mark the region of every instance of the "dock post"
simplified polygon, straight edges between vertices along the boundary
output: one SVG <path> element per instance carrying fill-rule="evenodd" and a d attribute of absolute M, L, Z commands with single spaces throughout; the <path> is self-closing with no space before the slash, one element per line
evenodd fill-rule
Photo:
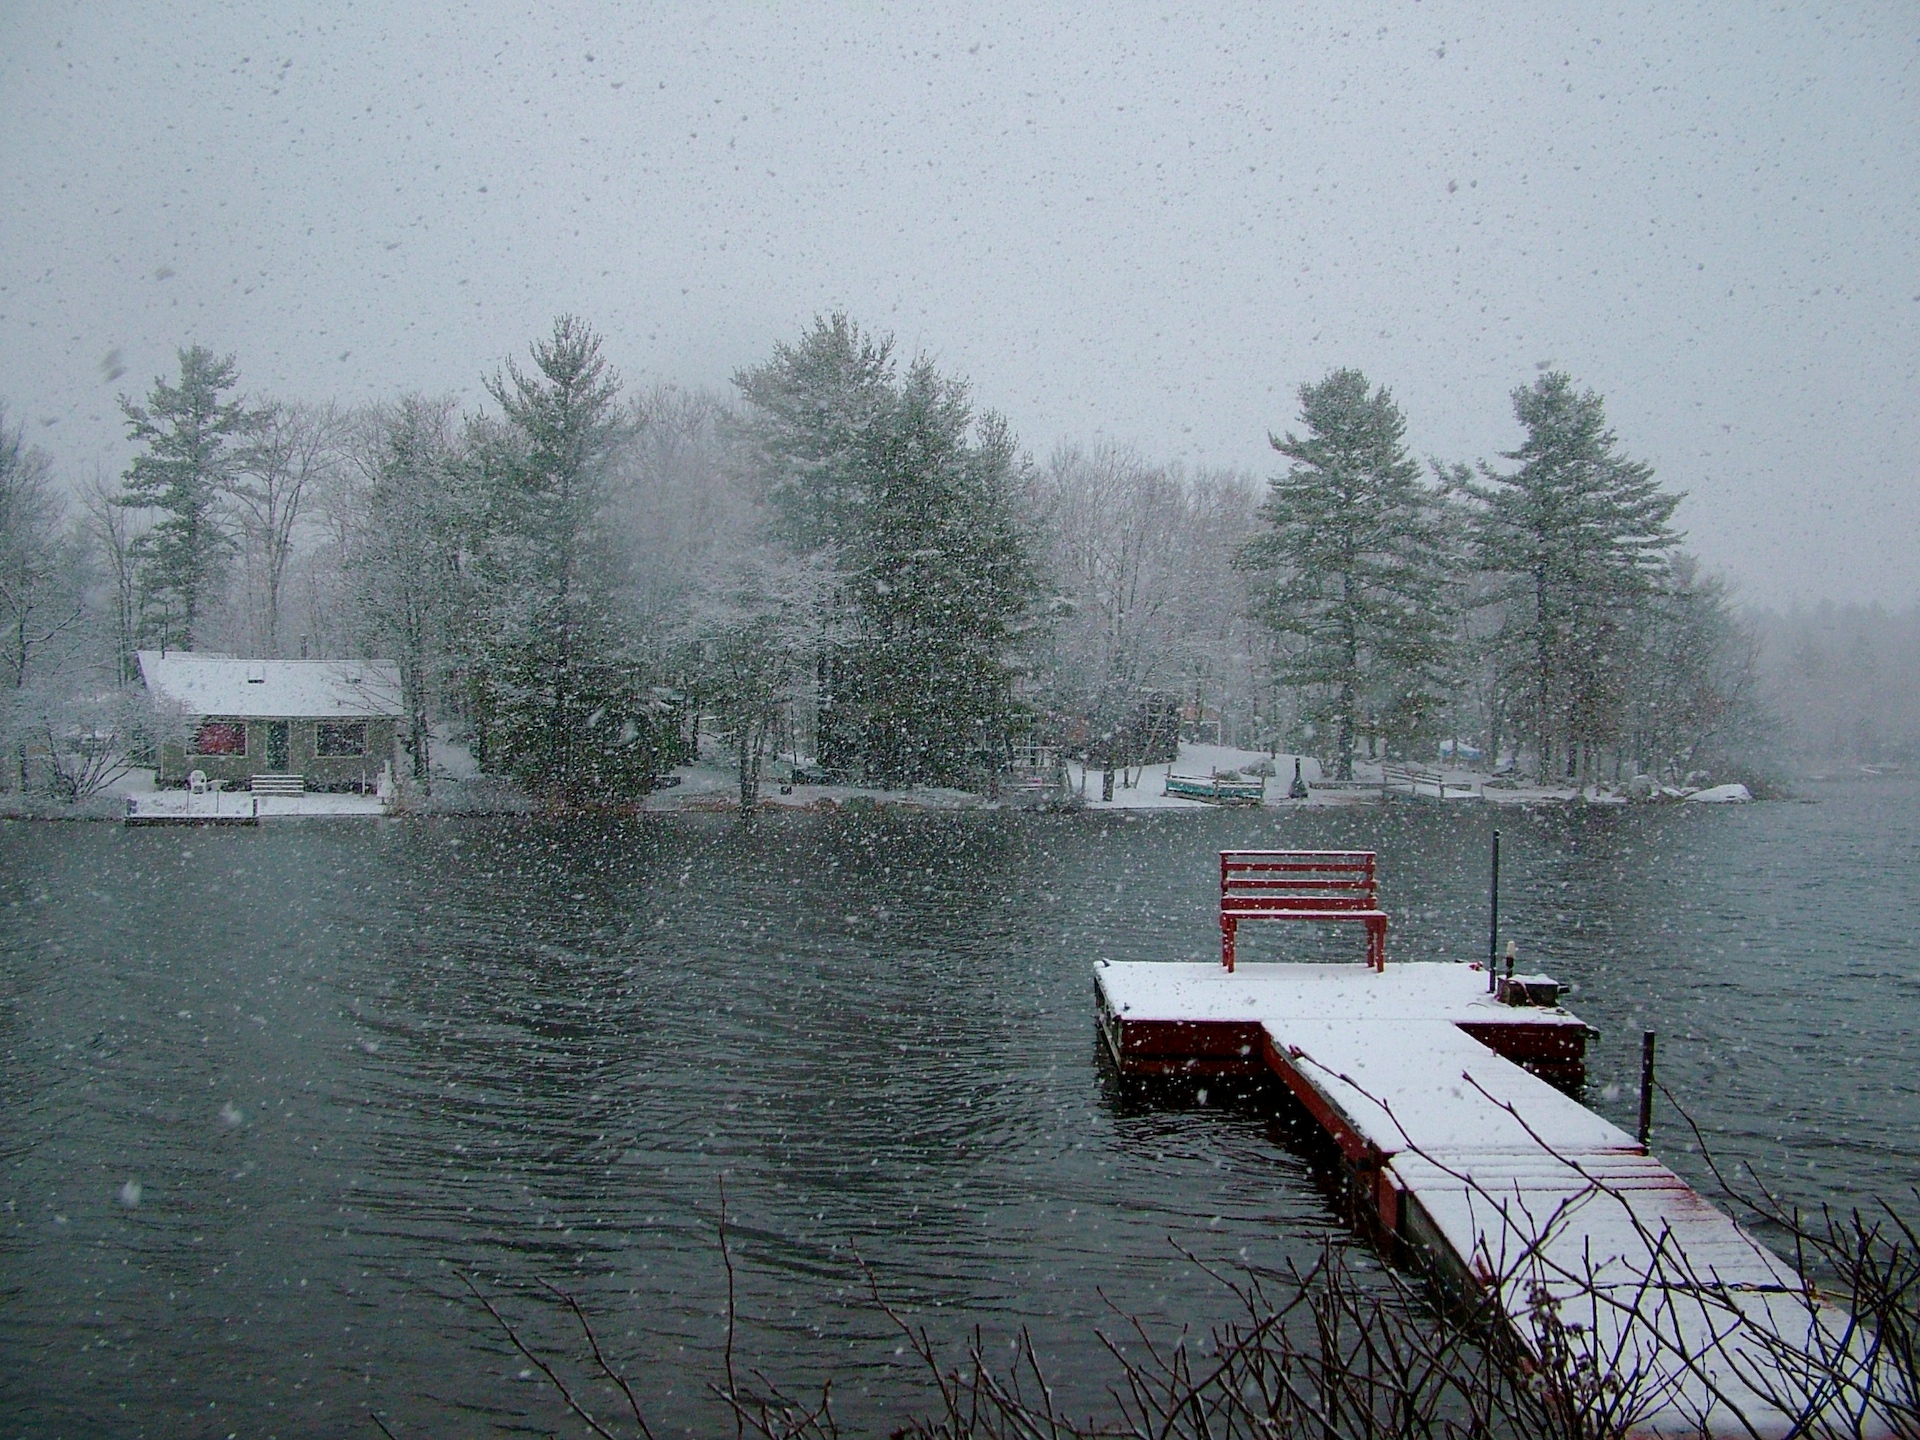
<path fill-rule="evenodd" d="M 1644 1031 L 1642 1039 L 1642 1061 L 1639 1118 L 1637 1136 L 1639 1144 L 1644 1148 L 1648 1146 L 1650 1138 L 1654 1090 L 1656 1031 Z"/>
<path fill-rule="evenodd" d="M 1500 833 L 1496 828 L 1493 832 L 1490 892 L 1490 923 L 1487 965 L 1489 995 L 1496 991 L 1496 968 L 1499 922 Z"/>

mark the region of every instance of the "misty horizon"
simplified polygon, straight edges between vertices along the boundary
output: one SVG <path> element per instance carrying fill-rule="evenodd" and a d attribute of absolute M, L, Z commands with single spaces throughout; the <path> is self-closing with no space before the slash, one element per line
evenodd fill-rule
<path fill-rule="evenodd" d="M 1532 15 L 1485 18 L 1463 6 L 1343 11 L 1331 19 L 1002 11 L 920 17 L 836 7 L 650 18 L 587 11 L 541 28 L 489 6 L 453 20 L 384 5 L 311 26 L 287 17 L 212 19 L 150 6 L 99 23 L 27 6 L 0 22 L 0 108 L 15 204 L 0 222 L 9 275 L 0 297 L 0 396 L 70 485 L 132 458 L 117 397 L 140 394 L 193 342 L 237 357 L 243 389 L 272 398 L 357 404 L 417 389 L 483 407 L 482 380 L 567 311 L 591 321 L 626 381 L 716 390 L 817 314 L 838 309 L 964 378 L 1038 458 L 1062 444 L 1116 442 L 1155 460 L 1276 475 L 1268 437 L 1296 423 L 1298 386 L 1348 364 L 1394 391 L 1416 455 L 1490 461 L 1519 440 L 1508 395 L 1550 364 L 1603 396 L 1623 450 L 1687 496 L 1677 518 L 1689 546 L 1750 605 L 1916 602 L 1911 536 L 1920 531 L 1920 294 L 1920 132 L 1910 94 L 1916 23 L 1895 8 L 1834 20 L 1776 14 L 1742 24 L 1648 8 L 1595 25 Z"/>

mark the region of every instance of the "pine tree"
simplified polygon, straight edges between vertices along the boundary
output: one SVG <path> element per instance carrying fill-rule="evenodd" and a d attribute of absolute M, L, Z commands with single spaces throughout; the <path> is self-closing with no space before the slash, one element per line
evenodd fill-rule
<path fill-rule="evenodd" d="M 769 362 L 737 374 L 733 381 L 750 408 L 743 434 L 761 497 L 772 511 L 775 536 L 798 556 L 833 556 L 836 565 L 857 553 L 864 530 L 873 461 L 890 423 L 894 406 L 892 340 L 864 334 L 845 314 L 819 318 L 795 345 L 779 344 Z M 846 585 L 829 594 L 823 603 L 814 701 L 815 759 L 831 773 L 854 773 L 862 767 L 863 739 L 856 692 L 860 620 Z"/>
<path fill-rule="evenodd" d="M 735 384 L 753 411 L 747 433 L 763 495 L 775 514 L 781 539 L 799 553 L 813 553 L 829 546 L 848 550 L 864 531 L 874 461 L 893 423 L 896 404 L 891 338 L 866 335 L 847 315 L 837 313 L 817 320 L 796 345 L 779 344 L 769 362 L 735 375 Z"/>
<path fill-rule="evenodd" d="M 1238 563 L 1265 576 L 1255 611 L 1283 642 L 1276 665 L 1280 683 L 1303 694 L 1301 713 L 1319 722 L 1318 737 L 1339 778 L 1350 779 L 1361 728 L 1402 745 L 1431 734 L 1439 715 L 1452 629 L 1452 584 L 1437 495 L 1425 485 L 1404 444 L 1405 421 L 1387 389 L 1371 390 L 1362 372 L 1344 368 L 1300 389 L 1303 436 L 1269 437 L 1273 447 L 1293 464 L 1273 481 L 1262 514 L 1270 529 L 1243 547 Z"/>
<path fill-rule="evenodd" d="M 968 439 L 974 421 L 965 388 L 923 361 L 913 364 L 897 394 L 892 424 L 874 467 L 854 562 L 852 591 L 862 623 L 862 647 L 851 678 L 864 723 L 863 747 L 866 770 L 882 784 L 960 782 L 970 770 L 992 767 L 1005 742 L 1012 709 L 1006 658 L 1027 597 L 1030 569 L 1011 516 L 1016 452 L 1011 435 L 996 417 L 982 417 L 977 445 Z"/>
<path fill-rule="evenodd" d="M 258 417 L 238 401 L 221 398 L 236 384 L 235 360 L 196 345 L 178 352 L 180 378 L 177 386 L 157 377 L 145 407 L 121 397 L 130 438 L 147 446 L 126 472 L 121 503 L 132 508 L 159 510 L 162 516 L 135 541 L 146 638 L 182 649 L 193 648 L 195 630 L 234 543 L 220 519 L 220 501 L 240 470 L 243 446 L 258 426 Z"/>
<path fill-rule="evenodd" d="M 1483 464 L 1480 483 L 1465 487 L 1482 502 L 1475 525 L 1479 565 L 1499 579 L 1489 594 L 1501 613 L 1493 648 L 1513 718 L 1530 741 L 1541 776 L 1590 774 L 1602 749 L 1618 745 L 1622 735 L 1642 625 L 1679 536 L 1669 524 L 1681 496 L 1662 492 L 1649 466 L 1620 456 L 1600 398 L 1592 391 L 1576 392 L 1567 374 L 1550 372 L 1512 394 L 1516 416 L 1527 432 L 1521 447 L 1502 456 L 1518 467 L 1504 475 Z"/>
<path fill-rule="evenodd" d="M 889 341 L 870 338 L 842 315 L 820 319 L 798 345 L 780 347 L 771 362 L 736 378 L 753 411 L 747 434 L 782 537 L 804 554 L 832 548 L 842 581 L 840 604 L 827 618 L 831 640 L 822 659 L 818 752 L 822 763 L 885 784 L 954 783 L 996 763 L 1013 721 L 1011 651 L 1031 600 L 1034 574 L 1016 520 L 1021 461 L 1005 423 L 991 414 L 975 417 L 964 384 L 942 376 L 924 359 L 896 379 Z"/>
<path fill-rule="evenodd" d="M 646 792 L 656 775 L 658 754 L 650 685 L 617 606 L 614 562 L 606 532 L 609 474 L 622 432 L 615 406 L 620 384 L 601 354 L 601 340 L 583 321 L 562 315 L 549 339 L 533 345 L 534 373 L 524 373 L 512 362 L 488 384 L 504 422 L 478 430 L 476 478 L 483 500 L 485 532 L 480 576 L 486 586 L 488 632 L 480 648 L 478 718 L 488 729 L 485 748 L 532 793 L 551 803 L 573 806 L 625 801 Z"/>

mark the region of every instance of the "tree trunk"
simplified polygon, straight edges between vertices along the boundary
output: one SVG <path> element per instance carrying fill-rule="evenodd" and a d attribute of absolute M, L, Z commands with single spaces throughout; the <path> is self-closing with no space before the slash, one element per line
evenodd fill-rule
<path fill-rule="evenodd" d="M 1336 721 L 1336 751 L 1337 755 L 1336 776 L 1343 781 L 1352 781 L 1356 740 L 1354 715 L 1355 699 L 1351 683 L 1342 686 L 1339 698 Z"/>
<path fill-rule="evenodd" d="M 753 815 L 756 811 L 768 725 L 764 717 L 757 722 L 751 719 L 743 720 L 739 733 L 739 808 L 743 817 Z"/>

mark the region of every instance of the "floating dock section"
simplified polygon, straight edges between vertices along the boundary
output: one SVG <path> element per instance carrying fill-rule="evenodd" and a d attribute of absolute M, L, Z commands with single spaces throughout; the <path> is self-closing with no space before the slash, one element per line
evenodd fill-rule
<path fill-rule="evenodd" d="M 1282 1081 L 1337 1146 L 1358 1196 L 1386 1234 L 1412 1247 L 1464 1293 L 1491 1295 L 1527 1351 L 1570 1342 L 1627 1390 L 1609 1402 L 1636 1415 L 1630 1435 L 1781 1437 L 1798 1434 L 1786 1397 L 1797 1382 L 1780 1358 L 1843 1347 L 1844 1313 L 1817 1302 L 1793 1270 L 1707 1202 L 1627 1134 L 1515 1060 L 1561 1076 L 1582 1060 L 1588 1027 L 1559 1008 L 1529 1012 L 1488 999 L 1483 970 L 1463 965 L 1242 965 L 1233 974 L 1207 964 L 1110 963 L 1095 967 L 1102 1032 L 1122 1073 L 1166 1077 L 1272 1074 Z"/>
<path fill-rule="evenodd" d="M 1363 965 L 1102 963 L 1094 967 L 1101 1033 L 1122 1074 L 1151 1077 L 1277 1076 L 1337 1146 L 1356 1194 L 1387 1235 L 1418 1252 L 1463 1294 L 1495 1301 L 1521 1348 L 1547 1373 L 1571 1354 L 1610 1386 L 1603 1403 L 1629 1436 L 1784 1437 L 1806 1434 L 1804 1414 L 1856 1437 L 1893 1433 L 1857 1416 L 1858 1394 L 1816 1391 L 1834 1367 L 1800 1367 L 1806 1354 L 1849 1356 L 1866 1342 L 1847 1330 L 1847 1317 L 1626 1133 L 1557 1087 L 1582 1080 L 1589 1027 L 1556 1003 L 1556 988 L 1541 976 L 1488 988 L 1488 972 L 1474 964 L 1371 964 Z"/>

